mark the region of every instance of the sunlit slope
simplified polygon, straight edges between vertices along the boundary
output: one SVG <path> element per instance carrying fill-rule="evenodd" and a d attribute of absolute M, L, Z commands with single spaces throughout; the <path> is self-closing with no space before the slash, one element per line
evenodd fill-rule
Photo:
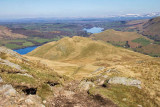
<path fill-rule="evenodd" d="M 39 57 L 51 60 L 73 60 L 82 60 L 83 62 L 87 61 L 95 61 L 99 59 L 103 59 L 108 58 L 108 60 L 119 60 L 126 59 L 126 57 L 131 58 L 137 57 L 138 56 L 142 56 L 141 54 L 133 52 L 132 51 L 117 47 L 111 45 L 107 43 L 99 41 L 95 41 L 88 38 L 80 37 L 74 36 L 76 37 L 70 38 L 66 37 L 56 42 L 51 42 L 39 47 L 27 55 L 38 57 Z"/>

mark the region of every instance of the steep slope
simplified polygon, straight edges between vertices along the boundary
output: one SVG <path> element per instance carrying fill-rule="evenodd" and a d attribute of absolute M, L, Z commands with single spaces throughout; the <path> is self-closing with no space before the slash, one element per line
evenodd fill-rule
<path fill-rule="evenodd" d="M 159 31 L 160 27 L 160 17 L 155 17 L 157 18 L 150 19 L 147 23 L 143 25 L 143 34 L 157 41 L 160 41 L 160 29 Z"/>
<path fill-rule="evenodd" d="M 12 31 L 6 27 L 2 26 L 0 26 L 0 39 L 13 39 L 22 38 L 26 38 L 26 36 L 21 34 L 12 33 Z"/>
<path fill-rule="evenodd" d="M 31 60 L 34 55 L 34 58 L 41 61 L 46 64 L 51 61 L 52 62 L 58 61 L 59 64 L 63 62 L 63 66 L 56 66 L 52 65 L 55 69 L 55 71 L 63 69 L 63 74 L 66 74 L 65 71 L 69 73 L 69 70 L 71 73 L 67 75 L 76 80 L 81 80 L 80 87 L 89 90 L 90 95 L 99 95 L 103 97 L 111 99 L 114 103 L 121 107 L 136 106 L 148 106 L 158 107 L 160 99 L 159 100 L 160 83 L 159 85 L 160 69 L 160 63 L 159 59 L 153 58 L 149 56 L 138 53 L 125 49 L 118 47 L 113 46 L 107 43 L 99 41 L 95 41 L 88 38 L 78 37 L 69 38 L 64 38 L 56 42 L 52 42 L 44 45 L 38 48 L 32 52 L 27 55 Z M 122 86 L 125 84 L 131 84 L 131 86 L 127 86 Z M 115 85 L 114 83 L 108 81 L 115 80 Z M 69 69 L 72 65 L 73 68 Z M 137 86 L 136 88 L 132 87 L 133 86 Z M 94 70 L 88 68 L 94 68 Z M 123 83 L 119 83 L 120 80 Z M 89 88 L 91 85 L 93 88 Z"/>
<path fill-rule="evenodd" d="M 41 62 L 33 61 L 32 59 L 32 61 L 26 58 L 11 50 L 4 47 L 0 47 L 0 95 L 1 93 L 0 100 L 0 106 L 4 107 L 13 106 L 25 106 L 44 107 L 43 103 L 42 105 L 42 100 L 44 100 L 48 98 L 49 96 L 53 96 L 53 92 L 51 89 L 51 85 L 49 84 L 54 84 L 58 85 L 62 84 L 63 79 L 60 79 L 61 76 L 54 72 L 54 70 L 49 68 L 45 65 L 40 63 Z"/>

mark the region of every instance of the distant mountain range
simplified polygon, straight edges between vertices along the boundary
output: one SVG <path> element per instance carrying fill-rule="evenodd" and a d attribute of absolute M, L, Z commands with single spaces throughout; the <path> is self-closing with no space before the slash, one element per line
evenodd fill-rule
<path fill-rule="evenodd" d="M 14 22 L 18 23 L 19 21 L 19 23 L 23 22 L 24 23 L 33 22 L 37 23 L 38 22 L 44 23 L 49 22 L 67 22 L 82 21 L 119 21 L 124 20 L 122 21 L 131 20 L 147 19 L 149 19 L 155 17 L 160 16 L 160 12 L 152 12 L 154 13 L 140 14 L 135 14 L 131 13 L 119 15 L 108 16 L 100 17 L 84 17 L 86 18 L 80 17 L 65 17 L 59 18 L 61 17 L 44 18 L 45 17 L 37 18 L 29 18 L 13 19 L 6 19 L 6 18 L 4 19 L 0 18 L 0 21 L 1 23 L 6 22 Z"/>
<path fill-rule="evenodd" d="M 160 16 L 160 12 L 152 12 L 154 13 L 142 14 L 131 14 L 133 13 L 123 15 L 119 15 L 118 17 L 155 17 Z M 117 17 L 117 16 L 113 16 L 116 17 Z"/>

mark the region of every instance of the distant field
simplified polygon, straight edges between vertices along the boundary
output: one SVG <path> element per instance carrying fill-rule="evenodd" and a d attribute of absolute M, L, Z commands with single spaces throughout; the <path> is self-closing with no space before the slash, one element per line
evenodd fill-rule
<path fill-rule="evenodd" d="M 134 42 L 139 43 L 143 46 L 145 46 L 151 43 L 151 41 L 147 40 L 144 38 L 138 38 L 134 40 L 131 41 Z"/>

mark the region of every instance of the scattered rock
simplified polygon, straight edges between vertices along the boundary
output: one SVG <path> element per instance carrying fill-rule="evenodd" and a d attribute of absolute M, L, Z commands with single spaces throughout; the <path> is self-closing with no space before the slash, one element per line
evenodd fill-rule
<path fill-rule="evenodd" d="M 137 107 L 144 107 L 141 105 L 137 105 Z"/>
<path fill-rule="evenodd" d="M 101 67 L 99 68 L 95 71 L 92 73 L 98 73 L 96 72 L 102 71 L 106 69 L 106 67 Z"/>
<path fill-rule="evenodd" d="M 70 97 L 74 95 L 75 93 L 72 91 L 68 91 L 64 90 L 64 94 L 66 97 Z"/>
<path fill-rule="evenodd" d="M 45 107 L 45 106 L 41 104 L 41 98 L 39 96 L 35 95 L 28 95 L 25 101 L 26 104 L 27 102 L 27 105 L 34 105 L 36 107 Z"/>
<path fill-rule="evenodd" d="M 33 76 L 28 74 L 27 73 L 23 74 L 18 73 L 18 75 L 26 76 L 32 78 L 33 78 Z"/>
<path fill-rule="evenodd" d="M 35 103 L 30 99 L 26 99 L 25 102 L 26 103 L 29 105 L 33 105 Z"/>
<path fill-rule="evenodd" d="M 0 78 L 0 83 L 4 82 L 3 81 L 1 77 Z"/>
<path fill-rule="evenodd" d="M 113 72 L 117 72 L 119 71 L 114 68 L 112 68 L 104 72 L 107 73 Z"/>
<path fill-rule="evenodd" d="M 125 98 L 123 98 L 122 101 L 127 101 L 127 99 Z"/>
<path fill-rule="evenodd" d="M 0 88 L 0 107 L 31 107 L 29 106 L 34 107 L 45 107 L 41 102 L 41 98 L 36 95 L 29 95 L 27 96 L 23 94 L 19 94 L 12 86 L 13 85 L 9 85 L 7 84 L 5 85 L 1 85 Z"/>
<path fill-rule="evenodd" d="M 107 78 L 109 77 L 106 75 L 101 76 L 106 79 Z"/>
<path fill-rule="evenodd" d="M 43 103 L 46 104 L 48 102 L 45 100 L 43 100 Z"/>
<path fill-rule="evenodd" d="M 95 81 L 97 85 L 103 85 L 106 80 L 108 77 L 107 75 L 103 75 L 101 76 Z"/>
<path fill-rule="evenodd" d="M 141 89 L 141 81 L 134 79 L 123 77 L 114 77 L 110 79 L 109 79 L 108 83 L 113 84 L 120 84 L 128 86 L 133 86 L 137 87 Z"/>
<path fill-rule="evenodd" d="M 93 87 L 95 87 L 95 84 L 93 82 L 87 81 L 82 81 L 79 86 L 80 88 L 80 90 L 86 90 L 86 91 Z"/>
<path fill-rule="evenodd" d="M 4 96 L 10 96 L 8 97 L 16 96 L 17 93 L 15 89 L 10 85 L 4 85 L 0 87 L 0 92 L 2 95 L 2 92 Z"/>

